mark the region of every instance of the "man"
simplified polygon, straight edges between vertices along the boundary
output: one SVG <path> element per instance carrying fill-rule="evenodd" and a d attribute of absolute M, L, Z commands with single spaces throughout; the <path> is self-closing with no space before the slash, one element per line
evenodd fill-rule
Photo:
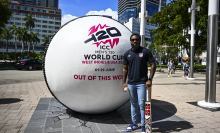
<path fill-rule="evenodd" d="M 141 133 L 145 133 L 145 111 L 146 93 L 146 89 L 152 85 L 152 81 L 156 68 L 155 60 L 150 50 L 142 47 L 140 46 L 141 38 L 139 34 L 132 34 L 130 37 L 131 44 L 132 48 L 125 52 L 123 64 L 124 64 L 123 71 L 123 92 L 128 86 L 128 90 L 130 95 L 131 111 L 132 123 L 131 125 L 127 127 L 126 131 L 131 131 L 138 128 L 137 122 L 137 118 L 138 104 L 139 102 L 141 117 Z M 150 75 L 148 79 L 148 66 L 147 61 L 151 66 Z M 127 77 L 128 75 L 128 81 L 126 85 L 126 82 Z"/>
<path fill-rule="evenodd" d="M 173 64 L 171 59 L 169 63 L 168 61 L 167 67 L 168 65 L 168 77 L 172 77 L 173 69 L 172 70 Z"/>

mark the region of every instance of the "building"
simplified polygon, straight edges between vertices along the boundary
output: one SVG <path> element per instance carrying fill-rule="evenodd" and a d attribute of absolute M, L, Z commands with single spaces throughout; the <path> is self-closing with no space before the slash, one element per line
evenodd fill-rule
<path fill-rule="evenodd" d="M 39 36 L 40 42 L 41 43 L 35 44 L 35 52 L 42 52 L 44 48 L 43 45 L 43 38 L 49 35 L 51 37 L 61 26 L 61 11 L 60 9 L 45 7 L 32 5 L 22 4 L 15 0 L 10 2 L 9 7 L 12 11 L 12 15 L 9 20 L 5 27 L 6 28 L 10 29 L 14 24 L 18 27 L 25 27 L 26 20 L 25 22 L 24 20 L 25 16 L 31 12 L 32 10 L 32 17 L 38 20 L 35 23 L 35 28 L 32 29 L 32 32 L 36 33 L 37 32 L 39 33 L 38 38 Z M 6 53 L 6 40 L 0 38 L 0 54 L 2 54 Z M 15 52 L 15 40 L 13 39 L 8 41 L 8 52 Z M 21 52 L 21 42 L 17 42 L 17 52 Z M 24 46 L 24 51 L 27 51 L 28 47 L 27 42 Z M 31 49 L 32 51 L 32 46 Z"/>
<path fill-rule="evenodd" d="M 132 32 L 132 33 L 136 33 L 140 34 L 140 23 L 139 14 L 141 10 L 141 0 L 118 0 L 118 21 L 120 22 L 129 28 Z M 146 0 L 146 10 L 148 14 L 146 18 L 145 35 L 145 41 L 150 45 L 153 40 L 152 36 L 150 33 L 150 29 L 156 29 L 157 27 L 157 25 L 153 24 L 147 24 L 151 19 L 154 13 L 156 13 L 160 10 L 163 10 L 167 2 L 167 0 Z"/>
<path fill-rule="evenodd" d="M 123 22 L 130 19 L 131 17 L 135 18 L 139 18 L 139 14 L 141 10 L 141 0 L 118 0 L 118 21 L 122 23 Z M 163 10 L 167 2 L 167 0 L 146 0 L 146 11 L 148 11 L 148 16 L 147 22 L 149 21 L 153 14 L 159 11 Z"/>
<path fill-rule="evenodd" d="M 19 0 L 20 4 L 25 4 L 29 5 L 38 6 L 46 7 L 58 9 L 58 5 L 59 1 L 57 0 Z"/>
<path fill-rule="evenodd" d="M 125 22 L 122 23 L 132 31 L 132 33 L 136 33 L 140 34 L 140 22 L 136 19 L 132 17 L 132 19 L 131 17 L 128 21 L 127 19 Z M 157 27 L 156 25 L 150 24 L 151 25 L 146 24 L 145 27 L 145 40 L 148 45 L 148 46 L 152 43 L 152 39 L 153 39 L 151 34 L 150 33 L 150 29 L 156 29 Z"/>

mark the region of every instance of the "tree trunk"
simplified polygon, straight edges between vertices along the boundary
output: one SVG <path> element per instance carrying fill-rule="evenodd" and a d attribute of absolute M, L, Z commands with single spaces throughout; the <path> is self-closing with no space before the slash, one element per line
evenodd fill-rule
<path fill-rule="evenodd" d="M 15 53 L 17 53 L 17 40 L 15 40 Z"/>
<path fill-rule="evenodd" d="M 34 42 L 33 44 L 33 53 L 34 51 Z"/>
<path fill-rule="evenodd" d="M 30 52 L 30 48 L 31 44 L 30 42 L 28 45 L 28 52 Z"/>
<path fill-rule="evenodd" d="M 22 40 L 22 51 L 21 51 L 23 54 L 24 50 L 24 42 Z"/>
<path fill-rule="evenodd" d="M 6 54 L 8 54 L 8 39 L 6 42 Z"/>

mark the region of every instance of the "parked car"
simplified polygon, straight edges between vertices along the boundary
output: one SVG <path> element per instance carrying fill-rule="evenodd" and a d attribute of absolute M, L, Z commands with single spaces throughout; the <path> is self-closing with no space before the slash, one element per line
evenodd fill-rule
<path fill-rule="evenodd" d="M 19 70 L 24 69 L 30 70 L 37 69 L 42 69 L 42 60 L 38 59 L 23 59 L 19 61 L 17 62 L 16 62 L 14 67 Z"/>

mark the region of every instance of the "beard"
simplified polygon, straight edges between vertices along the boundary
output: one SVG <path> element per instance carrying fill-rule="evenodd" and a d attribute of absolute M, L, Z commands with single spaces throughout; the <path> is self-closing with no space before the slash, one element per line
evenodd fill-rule
<path fill-rule="evenodd" d="M 138 43 L 137 45 L 131 44 L 132 47 L 134 51 L 138 51 L 136 50 L 138 49 L 140 45 Z"/>

